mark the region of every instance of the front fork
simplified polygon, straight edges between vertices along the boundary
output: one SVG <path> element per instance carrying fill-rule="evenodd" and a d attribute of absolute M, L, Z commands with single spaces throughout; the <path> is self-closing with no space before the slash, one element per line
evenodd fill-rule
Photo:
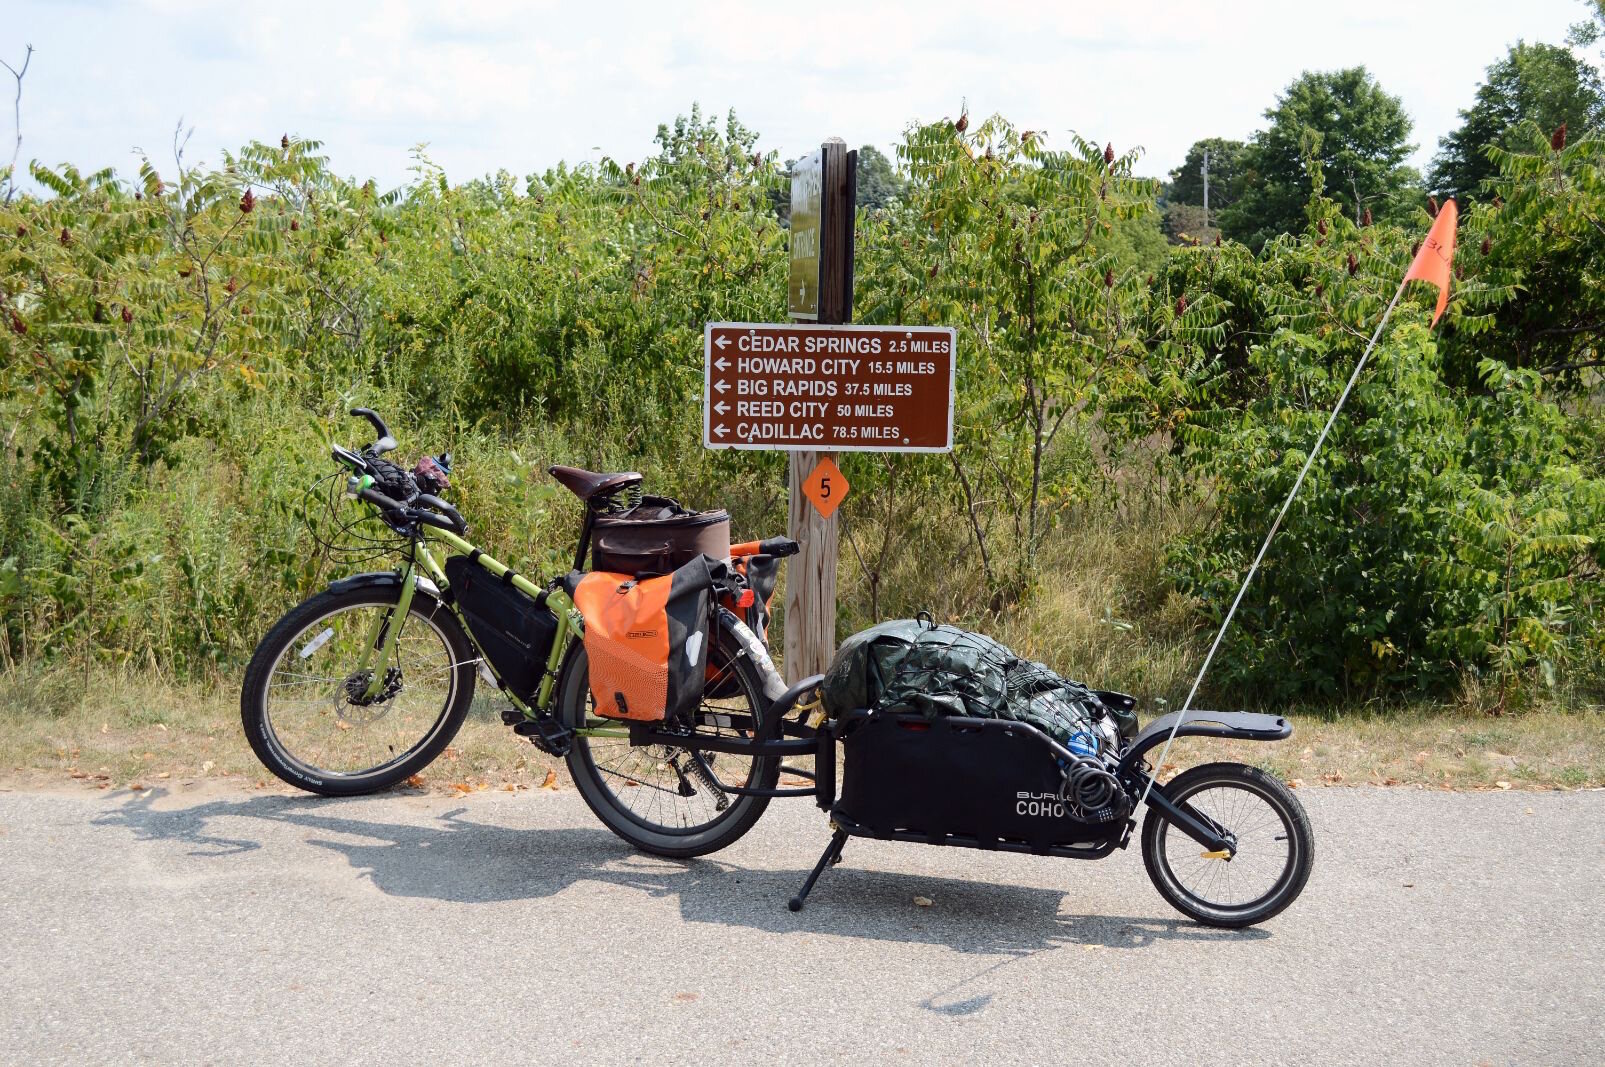
<path fill-rule="evenodd" d="M 358 671 L 370 670 L 370 680 L 363 695 L 368 702 L 377 699 L 386 682 L 385 665 L 392 661 L 416 588 L 416 555 L 410 555 L 402 572 L 400 593 L 396 606 L 375 621 L 358 665 Z M 371 662 L 377 653 L 377 667 Z"/>

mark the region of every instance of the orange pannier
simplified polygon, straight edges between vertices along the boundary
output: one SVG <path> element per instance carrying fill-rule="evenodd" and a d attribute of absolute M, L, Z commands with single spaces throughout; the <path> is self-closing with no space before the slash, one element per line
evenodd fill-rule
<path fill-rule="evenodd" d="M 641 721 L 660 721 L 689 714 L 700 705 L 704 693 L 713 584 L 709 559 L 699 556 L 667 575 L 642 580 L 623 573 L 592 571 L 577 583 L 573 599 L 583 618 L 589 680 L 598 716 Z"/>

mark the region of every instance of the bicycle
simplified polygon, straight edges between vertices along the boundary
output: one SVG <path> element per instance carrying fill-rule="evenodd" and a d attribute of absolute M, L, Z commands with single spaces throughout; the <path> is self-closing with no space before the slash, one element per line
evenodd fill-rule
<path fill-rule="evenodd" d="M 242 685 L 241 719 L 253 751 L 267 768 L 289 785 L 326 796 L 355 796 L 391 788 L 418 774 L 445 750 L 465 721 L 479 677 L 494 683 L 510 705 L 502 721 L 548 754 L 564 758 L 581 795 L 604 824 L 639 847 L 663 854 L 690 857 L 723 848 L 746 832 L 763 812 L 781 769 L 778 756 L 691 751 L 666 738 L 648 746 L 632 745 L 629 726 L 592 715 L 581 620 L 562 576 L 539 585 L 469 542 L 464 517 L 436 493 L 448 482 L 450 456 L 430 457 L 411 473 L 383 457 L 398 446 L 380 415 L 362 407 L 350 413 L 371 422 L 378 439 L 359 449 L 332 446 L 331 456 L 348 471 L 345 496 L 372 508 L 396 543 L 398 566 L 339 579 L 292 609 L 269 630 L 253 654 Z M 750 737 L 761 729 L 783 687 L 762 641 L 730 607 L 720 606 L 710 638 L 707 692 L 690 728 L 709 739 Z M 477 627 L 452 594 L 452 557 L 470 564 L 525 598 L 550 632 L 549 646 L 527 678 L 514 679 L 485 652 L 488 643 L 509 636 Z M 583 571 L 598 518 L 640 499 L 641 474 L 552 467 L 549 472 L 578 498 L 585 510 L 573 570 Z M 796 542 L 780 537 L 730 546 L 747 571 L 797 552 Z M 726 603 L 752 603 L 751 590 L 739 573 L 724 577 Z"/>

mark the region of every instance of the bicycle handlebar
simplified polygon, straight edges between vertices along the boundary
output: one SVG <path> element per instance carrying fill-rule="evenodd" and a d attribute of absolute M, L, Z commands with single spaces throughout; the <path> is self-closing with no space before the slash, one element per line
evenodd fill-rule
<path fill-rule="evenodd" d="M 370 447 L 376 455 L 396 449 L 397 444 L 384 421 L 374 410 L 366 408 L 356 408 L 350 410 L 349 415 L 364 418 L 370 422 L 378 434 L 378 438 Z"/>
<path fill-rule="evenodd" d="M 417 508 L 406 505 L 369 486 L 356 494 L 358 498 L 396 515 L 406 522 L 429 525 L 460 534 L 467 532 L 467 524 L 455 508 L 438 498 L 425 494 L 417 498 L 426 507 Z"/>

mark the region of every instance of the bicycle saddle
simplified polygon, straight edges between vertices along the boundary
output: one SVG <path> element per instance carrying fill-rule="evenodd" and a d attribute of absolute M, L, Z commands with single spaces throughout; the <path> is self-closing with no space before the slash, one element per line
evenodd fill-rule
<path fill-rule="evenodd" d="M 636 472 L 599 473 L 568 466 L 554 465 L 549 468 L 549 473 L 584 502 L 596 496 L 608 494 L 643 482 L 643 476 Z"/>

